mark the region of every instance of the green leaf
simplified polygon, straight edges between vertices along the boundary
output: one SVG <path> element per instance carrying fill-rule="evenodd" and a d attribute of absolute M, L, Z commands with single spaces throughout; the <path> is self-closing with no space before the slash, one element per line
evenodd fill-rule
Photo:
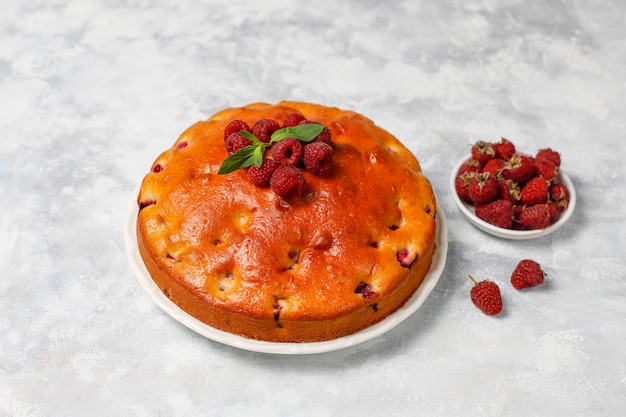
<path fill-rule="evenodd" d="M 251 133 L 243 130 L 242 129 L 239 133 L 245 138 L 249 140 L 255 145 L 259 145 L 264 144 L 258 138 Z"/>
<path fill-rule="evenodd" d="M 262 144 L 264 145 L 257 146 L 253 153 L 253 162 L 258 168 L 262 165 L 264 153 L 265 152 L 266 144 Z"/>
<path fill-rule="evenodd" d="M 311 123 L 290 127 L 280 129 L 275 132 L 271 135 L 271 139 L 270 143 L 275 143 L 289 137 L 292 137 L 304 142 L 309 142 L 316 138 L 322 131 L 324 127 L 323 125 Z"/>
<path fill-rule="evenodd" d="M 255 163 L 255 154 L 257 153 L 257 149 L 261 149 L 265 147 L 254 145 L 248 145 L 235 153 L 227 157 L 223 162 L 219 169 L 218 174 L 227 174 L 235 171 L 241 168 L 248 167 Z M 261 151 L 261 159 L 263 154 Z"/>

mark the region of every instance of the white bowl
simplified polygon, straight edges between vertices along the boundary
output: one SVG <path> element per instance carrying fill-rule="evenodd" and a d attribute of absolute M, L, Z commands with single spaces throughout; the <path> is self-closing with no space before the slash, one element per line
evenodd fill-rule
<path fill-rule="evenodd" d="M 498 227 L 484 221 L 476 216 L 474 212 L 474 206 L 461 200 L 457 194 L 455 186 L 455 182 L 459 169 L 468 158 L 466 155 L 455 165 L 451 173 L 450 180 L 450 188 L 453 199 L 460 210 L 467 220 L 476 227 L 485 232 L 498 237 L 513 240 L 521 240 L 537 238 L 547 235 L 555 231 L 561 227 L 569 220 L 573 213 L 576 205 L 576 192 L 573 184 L 568 176 L 561 170 L 557 177 L 557 182 L 563 183 L 567 188 L 570 194 L 570 200 L 568 206 L 565 211 L 561 213 L 557 222 L 544 229 L 530 230 L 512 230 Z"/>
<path fill-rule="evenodd" d="M 402 322 L 417 310 L 423 303 L 434 288 L 443 272 L 447 256 L 448 244 L 446 219 L 443 210 L 438 208 L 436 219 L 437 223 L 436 248 L 433 255 L 431 266 L 421 285 L 407 302 L 400 308 L 383 320 L 367 328 L 353 334 L 332 340 L 318 342 L 296 343 L 269 342 L 250 339 L 214 328 L 198 320 L 173 303 L 161 290 L 152 279 L 144 264 L 138 249 L 136 230 L 136 224 L 138 212 L 136 197 L 138 191 L 137 187 L 129 206 L 124 228 L 126 249 L 127 256 L 134 274 L 143 288 L 157 305 L 174 319 L 199 334 L 214 341 L 238 348 L 251 351 L 276 354 L 310 354 L 327 352 L 345 348 L 364 342 L 387 332 Z"/>

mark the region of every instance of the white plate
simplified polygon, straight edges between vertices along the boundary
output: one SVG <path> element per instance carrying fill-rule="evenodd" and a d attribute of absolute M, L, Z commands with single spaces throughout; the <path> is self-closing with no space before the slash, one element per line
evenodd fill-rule
<path fill-rule="evenodd" d="M 474 206 L 466 203 L 459 198 L 456 191 L 455 184 L 456 177 L 459 170 L 463 163 L 469 159 L 466 155 L 456 164 L 452 171 L 450 178 L 450 182 L 451 194 L 456 204 L 466 218 L 471 223 L 478 228 L 492 235 L 506 239 L 517 240 L 522 240 L 536 238 L 547 235 L 555 231 L 561 227 L 569 220 L 573 213 L 576 205 L 576 192 L 573 184 L 568 176 L 560 170 L 556 181 L 563 183 L 567 188 L 570 194 L 570 200 L 568 206 L 555 223 L 544 229 L 532 230 L 522 230 L 522 231 L 506 229 L 495 226 L 478 218 L 474 213 Z"/>
<path fill-rule="evenodd" d="M 136 231 L 136 221 L 138 213 L 138 207 L 134 193 L 127 215 L 125 227 L 125 239 L 127 255 L 135 276 L 156 304 L 168 314 L 176 320 L 197 333 L 210 339 L 227 345 L 250 351 L 277 354 L 311 354 L 327 352 L 349 347 L 381 335 L 390 330 L 407 318 L 421 306 L 437 283 L 444 269 L 447 255 L 448 244 L 446 219 L 442 210 L 438 208 L 437 215 L 437 226 L 436 247 L 432 260 L 432 265 L 422 284 L 404 306 L 380 322 L 356 333 L 329 341 L 298 343 L 269 342 L 250 339 L 213 328 L 191 316 L 171 301 L 152 280 L 143 262 L 138 249 Z"/>

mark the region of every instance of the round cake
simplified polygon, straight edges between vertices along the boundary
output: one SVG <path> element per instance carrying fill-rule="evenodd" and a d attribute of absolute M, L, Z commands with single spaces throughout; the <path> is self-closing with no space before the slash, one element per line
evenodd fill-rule
<path fill-rule="evenodd" d="M 421 284 L 430 267 L 435 245 L 437 203 L 429 180 L 423 175 L 417 158 L 392 135 L 359 113 L 310 103 L 282 102 L 274 105 L 262 103 L 224 110 L 188 128 L 177 141 L 157 158 L 141 185 L 138 197 L 137 237 L 140 254 L 153 280 L 172 301 L 190 315 L 215 328 L 248 338 L 273 342 L 309 342 L 329 340 L 348 335 L 375 324 L 403 306 Z M 318 125 L 321 133 L 314 138 L 299 138 L 286 126 Z M 299 151 L 288 147 L 288 136 L 295 136 L 304 150 L 302 157 L 290 162 Z M 262 184 L 257 180 L 266 163 L 275 165 L 269 180 Z M 237 147 L 233 138 L 250 140 Z M 318 156 L 325 153 L 311 164 L 306 155 Z M 269 142 L 262 135 L 275 133 L 279 129 Z M 293 178 L 301 182 L 292 188 Z"/>

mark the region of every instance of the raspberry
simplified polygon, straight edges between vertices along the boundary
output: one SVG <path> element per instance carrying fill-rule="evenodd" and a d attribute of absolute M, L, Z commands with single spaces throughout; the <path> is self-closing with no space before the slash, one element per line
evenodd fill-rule
<path fill-rule="evenodd" d="M 418 259 L 418 254 L 406 248 L 396 251 L 396 257 L 401 266 L 406 268 L 410 268 L 414 261 Z"/>
<path fill-rule="evenodd" d="M 456 177 L 455 183 L 455 187 L 457 194 L 461 200 L 467 203 L 473 203 L 469 195 L 469 183 L 471 179 L 475 174 L 474 172 L 465 172 L 460 174 Z"/>
<path fill-rule="evenodd" d="M 472 158 L 470 158 L 470 159 L 463 163 L 459 169 L 458 174 L 459 175 L 463 174 L 467 172 L 480 172 L 482 168 L 482 164 Z"/>
<path fill-rule="evenodd" d="M 304 192 L 306 185 L 304 177 L 301 171 L 292 165 L 281 164 L 274 172 L 270 181 L 270 187 L 276 194 L 286 199 L 296 197 Z"/>
<path fill-rule="evenodd" d="M 550 185 L 549 191 L 551 200 L 556 202 L 557 201 L 562 200 L 564 199 L 569 200 L 569 192 L 567 188 L 564 184 L 560 183 L 558 183 L 551 186 Z"/>
<path fill-rule="evenodd" d="M 374 298 L 377 294 L 374 290 L 372 285 L 361 281 L 357 286 L 355 290 L 356 295 L 357 294 L 361 294 L 362 297 L 367 300 Z"/>
<path fill-rule="evenodd" d="M 475 205 L 485 204 L 495 200 L 498 193 L 498 182 L 496 178 L 488 173 L 481 173 L 476 175 L 470 180 L 469 187 L 469 195 Z"/>
<path fill-rule="evenodd" d="M 545 148 L 538 151 L 535 157 L 538 160 L 547 160 L 553 163 L 556 167 L 560 167 L 561 161 L 560 154 L 550 148 Z"/>
<path fill-rule="evenodd" d="M 499 183 L 499 189 L 498 198 L 510 201 L 515 204 L 519 201 L 520 197 L 520 189 L 516 182 L 512 180 L 508 179 L 502 179 Z"/>
<path fill-rule="evenodd" d="M 229 136 L 226 140 L 226 148 L 230 156 L 235 153 L 239 150 L 246 146 L 252 145 L 252 142 L 247 139 L 238 131 L 236 131 Z"/>
<path fill-rule="evenodd" d="M 553 183 L 555 180 L 558 173 L 559 169 L 553 162 L 547 159 L 539 159 L 535 161 L 535 165 L 537 170 L 537 174 L 542 177 L 548 182 Z"/>
<path fill-rule="evenodd" d="M 514 202 L 513 211 L 514 220 L 513 223 L 513 229 L 516 230 L 522 230 L 524 229 L 520 223 L 519 219 L 520 219 L 521 215 L 525 209 L 526 207 L 520 204 L 515 204 Z"/>
<path fill-rule="evenodd" d="M 271 139 L 271 135 L 276 131 L 280 129 L 280 125 L 275 120 L 271 119 L 259 119 L 253 126 L 252 131 L 253 135 L 257 137 L 260 141 L 265 143 L 269 143 Z"/>
<path fill-rule="evenodd" d="M 497 200 L 495 201 L 484 205 L 480 205 L 475 208 L 475 213 L 477 217 L 497 227 L 511 229 L 513 221 L 513 203 L 508 200 Z"/>
<path fill-rule="evenodd" d="M 492 144 L 482 141 L 478 141 L 473 144 L 471 150 L 471 154 L 473 158 L 479 162 L 484 165 L 486 163 L 491 159 L 495 157 L 495 151 Z"/>
<path fill-rule="evenodd" d="M 483 312 L 488 315 L 497 315 L 503 310 L 503 304 L 500 291 L 498 285 L 492 281 L 486 280 L 478 282 L 470 275 L 468 276 L 474 284 L 470 292 L 470 296 L 473 303 Z"/>
<path fill-rule="evenodd" d="M 232 120 L 226 127 L 224 133 L 224 140 L 226 141 L 229 136 L 233 133 L 238 132 L 242 130 L 249 132 L 251 132 L 251 130 L 249 126 L 245 121 L 241 120 Z"/>
<path fill-rule="evenodd" d="M 497 178 L 501 175 L 501 172 L 504 167 L 505 163 L 506 162 L 502 159 L 496 158 L 489 160 L 485 165 L 482 170 L 482 172 L 489 172 L 489 173 Z"/>
<path fill-rule="evenodd" d="M 274 302 L 273 306 L 274 316 L 274 320 L 278 322 L 280 319 L 280 314 L 281 312 L 284 308 L 284 301 L 283 299 L 279 299 Z M 279 327 L 283 326 L 279 324 Z"/>
<path fill-rule="evenodd" d="M 548 189 L 548 184 L 543 177 L 534 177 L 523 186 L 520 193 L 520 200 L 523 204 L 528 205 L 532 205 L 547 202 L 549 194 Z"/>
<path fill-rule="evenodd" d="M 550 202 L 533 205 L 524 208 L 519 216 L 519 223 L 521 228 L 534 230 L 539 229 L 543 229 L 555 222 L 558 216 L 558 211 L 555 203 Z"/>
<path fill-rule="evenodd" d="M 318 136 L 311 141 L 312 143 L 319 142 L 330 144 L 331 140 L 331 133 L 329 129 L 321 123 L 315 121 L 307 120 L 303 120 L 298 123 L 298 125 L 309 124 L 316 124 L 324 126 L 323 130 L 322 130 Z"/>
<path fill-rule="evenodd" d="M 313 174 L 319 176 L 326 174 L 332 168 L 332 162 L 333 148 L 325 142 L 314 142 L 305 145 L 303 158 L 305 167 Z"/>
<path fill-rule="evenodd" d="M 305 120 L 305 117 L 301 114 L 297 112 L 292 112 L 294 113 L 289 113 L 285 118 L 283 124 L 284 128 L 288 127 L 292 127 L 298 125 L 301 121 Z"/>
<path fill-rule="evenodd" d="M 253 184 L 259 187 L 268 187 L 270 184 L 270 180 L 274 171 L 281 165 L 273 159 L 265 158 L 262 163 L 260 167 L 254 165 L 250 166 L 248 172 L 250 177 Z"/>
<path fill-rule="evenodd" d="M 511 179 L 521 185 L 525 183 L 536 175 L 536 168 L 534 158 L 523 155 L 516 154 L 508 160 L 502 171 L 502 175 L 506 178 Z"/>
<path fill-rule="evenodd" d="M 556 203 L 550 202 L 546 202 L 548 203 L 544 203 L 548 212 L 550 220 L 550 224 L 554 223 L 558 220 L 559 216 L 559 210 Z"/>
<path fill-rule="evenodd" d="M 277 162 L 292 165 L 297 165 L 301 158 L 303 154 L 303 148 L 301 143 L 298 139 L 292 138 L 286 138 L 272 145 L 271 152 L 273 157 Z"/>
<path fill-rule="evenodd" d="M 563 212 L 568 207 L 570 198 L 569 192 L 566 186 L 560 183 L 557 183 L 550 186 L 549 191 L 551 201 L 555 202 L 556 205 L 559 212 Z"/>
<path fill-rule="evenodd" d="M 542 284 L 546 275 L 539 264 L 532 260 L 526 259 L 519 262 L 511 276 L 511 284 L 517 289 L 532 287 Z"/>
<path fill-rule="evenodd" d="M 139 210 L 141 210 L 149 206 L 156 204 L 156 200 L 152 199 L 149 200 L 141 201 L 138 202 Z"/>
<path fill-rule="evenodd" d="M 492 145 L 494 149 L 496 157 L 502 159 L 507 159 L 511 158 L 516 151 L 515 145 L 510 141 L 505 138 L 501 138 L 500 142 Z"/>

